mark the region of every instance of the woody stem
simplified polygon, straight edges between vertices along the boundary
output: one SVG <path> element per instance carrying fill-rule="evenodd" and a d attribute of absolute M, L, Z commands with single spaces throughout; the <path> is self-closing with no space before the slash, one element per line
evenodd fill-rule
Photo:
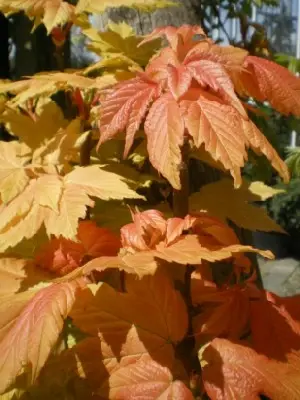
<path fill-rule="evenodd" d="M 193 369 L 199 364 L 194 362 L 194 351 L 195 341 L 194 341 L 192 324 L 193 306 L 191 296 L 191 275 L 194 269 L 192 265 L 187 265 L 185 271 L 184 284 L 182 290 L 182 294 L 186 303 L 189 318 L 188 329 L 185 337 L 181 343 L 177 346 L 176 350 L 177 356 L 181 359 L 187 370 L 191 373 L 191 364 Z M 187 143 L 182 147 L 182 162 L 180 168 L 180 177 L 181 189 L 177 190 L 173 189 L 173 213 L 174 217 L 184 218 L 189 212 L 189 174 L 188 163 L 189 159 L 188 157 L 189 147 Z"/>
<path fill-rule="evenodd" d="M 188 146 L 189 145 L 185 144 L 182 149 L 182 162 L 180 166 L 180 177 L 181 189 L 179 190 L 173 189 L 173 213 L 174 217 L 184 218 L 188 214 L 189 210 L 189 181 L 188 158 Z"/>

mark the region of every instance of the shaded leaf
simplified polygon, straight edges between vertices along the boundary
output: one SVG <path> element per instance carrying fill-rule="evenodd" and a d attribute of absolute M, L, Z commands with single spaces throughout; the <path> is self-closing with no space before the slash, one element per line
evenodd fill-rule
<path fill-rule="evenodd" d="M 287 298 L 281 298 L 269 292 L 266 292 L 260 299 L 251 302 L 251 311 L 250 318 L 253 346 L 256 351 L 269 357 L 283 362 L 287 360 L 292 362 L 294 356 L 299 357 L 300 345 L 300 314 L 299 310 L 300 302 L 300 296 L 295 296 Z"/>
<path fill-rule="evenodd" d="M 63 238 L 55 238 L 41 247 L 35 257 L 35 263 L 40 267 L 59 275 L 64 275 L 72 271 L 82 265 L 85 261 L 96 257 L 117 255 L 120 247 L 120 242 L 117 236 L 113 235 L 108 229 L 101 228 L 91 221 L 81 221 L 78 226 L 77 243 Z"/>
<path fill-rule="evenodd" d="M 30 116 L 22 114 L 12 109 L 7 110 L 2 117 L 3 121 L 6 123 L 6 127 L 10 133 L 16 136 L 23 142 L 33 150 L 38 148 L 46 141 L 47 141 L 53 137 L 61 127 L 65 127 L 68 123 L 64 119 L 62 110 L 52 101 L 45 103 L 40 107 L 35 120 L 30 117 Z"/>
<path fill-rule="evenodd" d="M 135 360 L 148 353 L 157 361 L 168 364 L 173 362 L 173 345 L 179 342 L 185 334 L 187 329 L 187 317 L 185 304 L 179 292 L 176 291 L 168 277 L 162 273 L 158 273 L 152 277 L 146 277 L 141 280 L 136 280 L 134 276 L 129 276 L 126 280 L 127 293 L 121 293 L 116 291 L 111 287 L 105 284 L 93 288 L 95 295 L 87 293 L 86 298 L 79 299 L 78 305 L 73 308 L 71 316 L 75 325 L 85 332 L 107 342 L 116 356 L 131 357 L 127 359 Z"/>
<path fill-rule="evenodd" d="M 249 293 L 247 289 L 238 286 L 230 288 L 218 289 L 210 287 L 204 287 L 198 292 L 194 291 L 193 302 L 201 306 L 201 310 L 199 314 L 193 318 L 193 324 L 195 336 L 198 343 L 203 343 L 210 339 L 217 337 L 222 337 L 230 339 L 240 339 L 249 329 L 250 307 Z"/>
<path fill-rule="evenodd" d="M 199 192 L 193 194 L 190 198 L 190 206 L 192 210 L 198 210 L 205 209 L 211 214 L 225 221 L 229 219 L 237 225 L 245 229 L 254 230 L 283 232 L 282 228 L 274 221 L 270 218 L 264 208 L 258 206 L 252 203 L 263 200 L 277 193 L 275 189 L 269 188 L 258 182 L 250 183 L 243 181 L 242 185 L 239 189 L 235 189 L 229 179 L 222 179 L 220 181 L 203 186 Z"/>
<path fill-rule="evenodd" d="M 29 260 L 18 258 L 8 257 L 0 258 L 0 279 L 1 283 L 0 288 L 0 294 L 1 296 L 15 293 L 26 290 L 30 287 L 42 281 L 45 281 L 49 279 L 49 276 L 43 271 L 35 267 L 33 263 Z"/>

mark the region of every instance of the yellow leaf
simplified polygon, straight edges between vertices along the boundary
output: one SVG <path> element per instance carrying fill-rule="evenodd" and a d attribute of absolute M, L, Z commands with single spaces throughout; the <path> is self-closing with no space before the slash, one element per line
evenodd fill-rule
<path fill-rule="evenodd" d="M 28 260 L 20 258 L 8 257 L 0 258 L 0 277 L 1 283 L 0 294 L 1 296 L 15 293 L 26 290 L 31 287 L 32 287 L 41 281 L 45 281 L 49 279 L 49 275 L 44 271 L 34 266 L 34 264 Z"/>
<path fill-rule="evenodd" d="M 91 41 L 88 48 L 105 58 L 109 58 L 116 56 L 121 57 L 117 60 L 133 64 L 137 64 L 141 66 L 145 66 L 161 45 L 160 39 L 138 46 L 142 42 L 143 37 L 135 35 L 134 30 L 124 22 L 120 23 L 109 23 L 105 32 L 100 32 L 93 28 L 83 30 L 83 32 Z M 102 7 L 106 3 L 101 2 L 97 6 Z"/>
<path fill-rule="evenodd" d="M 59 205 L 59 213 L 49 212 L 45 219 L 45 225 L 48 236 L 52 234 L 57 237 L 61 236 L 76 241 L 76 238 L 79 218 L 85 218 L 87 206 L 92 207 L 94 206 L 94 202 L 89 197 L 84 189 L 78 185 L 66 184 Z"/>
<path fill-rule="evenodd" d="M 260 198 L 261 201 L 264 201 L 280 193 L 284 193 L 285 191 L 286 190 L 273 188 L 267 185 L 260 181 L 254 181 L 256 182 L 251 182 L 248 188 L 249 191 Z"/>
<path fill-rule="evenodd" d="M 62 193 L 63 186 L 62 181 L 57 177 L 59 176 L 45 174 L 40 177 L 39 178 L 36 183 L 35 192 L 35 201 L 41 206 L 48 207 L 58 213 L 58 207 Z"/>
<path fill-rule="evenodd" d="M 108 75 L 102 76 L 96 79 L 92 79 L 83 76 L 77 73 L 57 72 L 53 73 L 40 73 L 33 76 L 32 78 L 16 82 L 12 82 L 0 84 L 0 93 L 12 93 L 17 95 L 11 102 L 12 105 L 22 105 L 29 99 L 41 96 L 49 96 L 60 90 L 67 90 L 77 88 L 84 90 L 97 89 L 102 89 L 117 82 L 113 76 L 114 75 Z"/>
<path fill-rule="evenodd" d="M 10 14 L 21 11 L 24 11 L 30 18 L 34 18 L 34 27 L 38 26 L 41 21 L 43 22 L 47 29 L 47 32 L 50 33 L 53 28 L 57 26 L 65 24 L 68 21 L 73 18 L 74 6 L 68 3 L 63 0 L 50 0 L 52 1 L 44 0 L 0 0 L 0 9 L 6 14 Z"/>
<path fill-rule="evenodd" d="M 32 163 L 50 166 L 50 165 L 59 166 L 64 166 L 66 171 L 69 167 L 68 162 L 74 159 L 77 154 L 77 150 L 81 147 L 87 137 L 88 133 L 87 131 L 85 134 L 80 135 L 81 123 L 80 119 L 73 119 L 65 129 L 61 129 L 49 140 L 44 143 L 44 144 L 34 151 L 32 158 Z"/>
<path fill-rule="evenodd" d="M 11 134 L 16 136 L 33 150 L 38 148 L 47 140 L 52 139 L 60 127 L 66 126 L 67 122 L 64 118 L 61 109 L 53 101 L 42 104 L 35 121 L 30 117 L 12 109 L 7 110 L 3 115 L 2 119 L 5 123 L 8 130 Z"/>
<path fill-rule="evenodd" d="M 30 159 L 30 150 L 26 146 L 14 141 L 10 142 L 0 142 L 0 189 L 1 199 L 4 204 L 10 201 L 21 192 L 25 189 L 29 181 L 29 178 L 24 167 Z"/>
<path fill-rule="evenodd" d="M 66 184 L 78 185 L 78 188 L 82 189 L 90 196 L 95 196 L 101 198 L 99 199 L 107 200 L 111 199 L 120 200 L 127 198 L 143 199 L 143 196 L 138 195 L 136 192 L 129 188 L 125 182 L 125 179 L 114 173 L 106 171 L 100 168 L 100 165 L 94 165 L 86 167 L 77 167 L 64 178 Z"/>
<path fill-rule="evenodd" d="M 278 193 L 273 189 L 268 189 L 268 195 L 266 185 L 255 183 L 251 189 L 251 184 L 244 181 L 239 189 L 235 189 L 231 180 L 226 178 L 214 183 L 203 186 L 199 192 L 193 194 L 190 198 L 190 206 L 193 211 L 199 211 L 203 209 L 207 210 L 210 214 L 226 221 L 228 219 L 234 222 L 237 226 L 254 231 L 258 230 L 263 231 L 269 231 L 284 232 L 282 228 L 278 225 L 269 217 L 264 209 L 251 203 L 264 200 L 268 196 Z"/>
<path fill-rule="evenodd" d="M 125 72 L 127 73 L 126 78 L 127 79 L 133 78 L 136 75 L 132 72 L 128 71 L 129 68 L 134 68 L 142 71 L 138 64 L 129 58 L 123 55 L 114 55 L 107 58 L 103 59 L 88 67 L 84 70 L 84 74 L 87 75 L 95 72 L 99 70 L 103 69 L 103 74 L 105 71 L 105 75 L 102 76 L 102 78 L 109 77 L 108 73 L 112 73 L 115 78 L 113 78 L 117 81 L 121 80 L 122 77 L 125 77 Z"/>
<path fill-rule="evenodd" d="M 126 198 L 144 199 L 129 187 L 122 177 L 114 173 L 103 170 L 98 164 L 86 167 L 77 167 L 63 178 L 54 174 L 41 174 L 36 178 L 31 179 L 24 190 L 15 197 L 9 203 L 0 205 L 0 252 L 3 252 L 9 248 L 14 246 L 24 239 L 29 239 L 35 235 L 44 223 L 48 235 L 62 236 L 66 238 L 76 240 L 78 220 L 85 217 L 87 208 L 95 205 L 89 196 L 94 196 L 104 200 L 114 199 L 119 200 Z"/>
<path fill-rule="evenodd" d="M 113 0 L 109 1 L 107 0 L 99 2 L 98 0 L 79 0 L 76 7 L 76 14 L 79 14 L 83 12 L 96 13 L 102 13 L 108 8 L 124 7 L 135 8 L 140 9 L 144 11 L 153 11 L 158 8 L 162 8 L 176 5 L 176 3 L 170 1 L 164 0 Z"/>

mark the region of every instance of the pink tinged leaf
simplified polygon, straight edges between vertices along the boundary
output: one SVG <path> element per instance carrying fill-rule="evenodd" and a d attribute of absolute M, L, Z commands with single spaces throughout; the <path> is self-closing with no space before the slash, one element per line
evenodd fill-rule
<path fill-rule="evenodd" d="M 159 89 L 157 85 L 152 84 L 148 84 L 145 89 L 139 88 L 137 93 L 133 98 L 131 104 L 127 126 L 125 142 L 124 157 L 125 158 L 127 157 L 133 143 L 135 134 L 141 124 L 144 117 L 152 100 L 159 96 Z"/>
<path fill-rule="evenodd" d="M 146 250 L 153 247 L 157 243 L 164 238 L 166 231 L 166 222 L 163 216 L 159 211 L 155 210 L 146 210 L 148 211 L 132 213 L 132 215 L 134 222 L 126 225 L 121 228 L 121 238 L 123 247 L 130 248 L 137 250 Z"/>
<path fill-rule="evenodd" d="M 0 365 L 1 382 L 0 385 L 0 393 L 2 393 L 14 382 L 15 378 L 24 372 L 30 373 L 29 381 L 33 384 L 40 372 L 56 342 L 63 327 L 63 323 L 70 311 L 75 300 L 75 295 L 80 286 L 79 281 L 73 281 L 68 283 L 54 284 L 42 289 L 31 298 L 28 303 L 12 321 L 6 321 L 10 326 L 6 331 L 6 335 L 1 338 L 0 347 L 1 356 Z M 21 293 L 15 297 L 16 304 L 18 304 L 18 300 L 17 296 L 23 296 L 25 293 Z"/>
<path fill-rule="evenodd" d="M 189 88 L 191 84 L 192 78 L 192 76 L 190 72 L 187 67 L 183 66 L 175 67 L 171 65 L 168 65 L 167 69 L 168 77 L 168 85 L 171 92 L 174 98 L 177 99 L 186 93 Z"/>
<path fill-rule="evenodd" d="M 115 87 L 115 90 L 109 93 L 103 101 L 101 105 L 100 129 L 101 133 L 98 146 L 114 137 L 119 132 L 123 131 L 129 121 L 132 107 L 136 99 L 137 94 L 144 91 L 148 92 L 150 88 L 154 89 L 155 85 L 148 82 L 138 77 L 121 83 Z M 136 118 L 142 119 L 143 115 L 138 114 Z"/>
<path fill-rule="evenodd" d="M 193 137 L 196 147 L 200 147 L 203 143 L 206 149 L 216 161 L 220 161 L 231 173 L 235 181 L 235 186 L 241 185 L 241 176 L 240 169 L 244 164 L 244 160 L 248 158 L 245 148 L 245 141 L 242 135 L 238 134 L 240 127 L 240 119 L 237 113 L 230 106 L 214 101 L 210 101 L 201 95 L 198 102 L 192 102 L 189 107 L 185 110 L 185 101 L 180 105 L 185 115 L 185 123 L 189 133 Z"/>
<path fill-rule="evenodd" d="M 201 60 L 188 63 L 187 65 L 192 74 L 194 78 L 200 85 L 204 86 L 208 86 L 216 92 L 220 93 L 224 99 L 228 101 L 244 118 L 248 119 L 247 114 L 242 104 L 235 94 L 234 87 L 232 82 L 226 71 L 223 66 L 215 62 L 208 60 Z"/>
<path fill-rule="evenodd" d="M 180 146 L 182 146 L 184 133 L 184 123 L 180 113 L 179 105 L 170 93 L 166 93 L 154 102 L 147 116 L 145 124 L 145 132 L 147 136 L 147 147 L 150 161 L 155 168 L 166 178 L 175 189 L 180 189 L 180 177 L 179 170 L 182 159 Z"/>
<path fill-rule="evenodd" d="M 168 47 L 161 50 L 161 52 L 152 58 L 146 69 L 146 74 L 153 79 L 158 82 L 168 78 L 168 72 L 167 67 L 171 65 L 176 68 L 179 68 L 181 64 L 178 59 L 176 52 Z"/>
<path fill-rule="evenodd" d="M 244 78 L 242 82 L 247 91 L 250 96 L 253 94 L 259 101 L 263 101 L 267 100 L 275 109 L 284 114 L 293 114 L 300 117 L 300 79 L 285 68 L 271 61 L 259 57 L 249 56 L 245 60 L 245 65 L 254 80 L 248 79 L 251 84 L 247 84 L 247 74 L 244 74 Z"/>

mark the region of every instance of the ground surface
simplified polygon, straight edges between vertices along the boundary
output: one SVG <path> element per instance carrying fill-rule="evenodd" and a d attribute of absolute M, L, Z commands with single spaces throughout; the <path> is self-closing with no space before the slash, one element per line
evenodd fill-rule
<path fill-rule="evenodd" d="M 270 261 L 271 260 L 267 261 L 261 258 L 258 259 L 261 271 L 264 287 L 266 290 L 271 291 L 278 295 L 283 296 L 291 296 L 296 294 L 300 294 L 300 261 L 293 258 L 287 258 Z"/>

